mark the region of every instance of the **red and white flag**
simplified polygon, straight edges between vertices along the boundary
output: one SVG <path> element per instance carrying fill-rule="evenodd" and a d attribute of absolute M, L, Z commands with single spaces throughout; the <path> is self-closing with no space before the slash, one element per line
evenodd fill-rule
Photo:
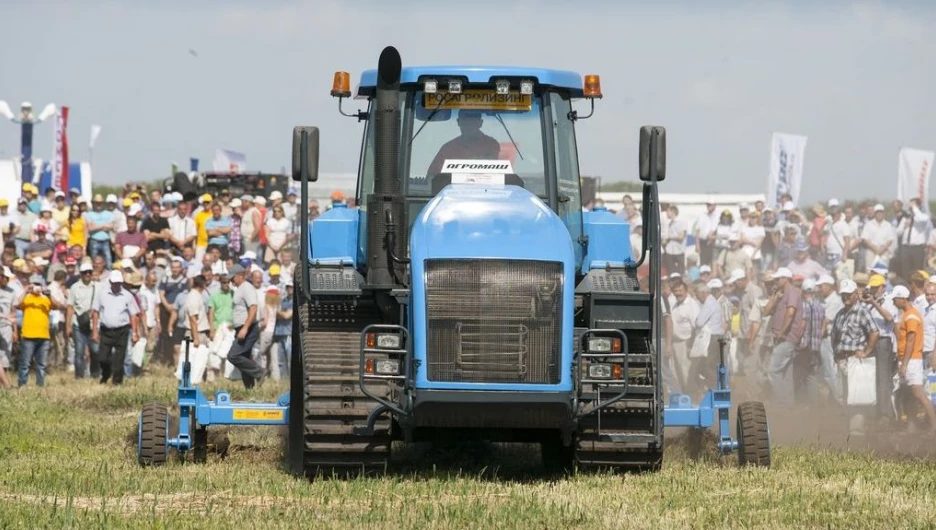
<path fill-rule="evenodd" d="M 928 208 L 929 195 L 928 191 L 930 178 L 935 152 L 904 147 L 899 151 L 898 168 L 898 199 L 907 203 L 911 198 L 920 198 L 924 209 Z"/>
<path fill-rule="evenodd" d="M 69 177 L 68 172 L 69 165 L 68 156 L 67 125 L 69 107 L 63 106 L 57 116 L 55 138 L 55 160 L 53 168 L 52 186 L 58 190 L 68 190 Z"/>

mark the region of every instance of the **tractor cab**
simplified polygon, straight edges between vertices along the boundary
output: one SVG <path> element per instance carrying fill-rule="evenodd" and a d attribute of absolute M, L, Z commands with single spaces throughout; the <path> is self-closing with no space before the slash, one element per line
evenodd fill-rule
<path fill-rule="evenodd" d="M 587 76 L 584 89 L 581 76 L 573 72 L 528 68 L 490 67 L 408 67 L 402 69 L 398 104 L 401 113 L 398 163 L 407 229 L 411 229 L 416 218 L 430 200 L 449 184 L 484 183 L 519 186 L 535 195 L 561 218 L 574 242 L 577 265 L 581 265 L 584 248 L 581 188 L 574 124 L 580 117 L 572 106 L 575 99 L 601 97 L 598 76 Z M 362 74 L 355 98 L 367 102 L 367 109 L 356 113 L 341 113 L 365 121 L 356 200 L 365 209 L 368 196 L 374 191 L 374 159 L 378 154 L 372 117 L 375 111 L 377 70 L 369 70 Z M 331 95 L 341 99 L 351 96 L 348 73 L 337 72 Z M 368 227 L 362 222 L 359 226 L 359 262 L 363 262 Z"/>

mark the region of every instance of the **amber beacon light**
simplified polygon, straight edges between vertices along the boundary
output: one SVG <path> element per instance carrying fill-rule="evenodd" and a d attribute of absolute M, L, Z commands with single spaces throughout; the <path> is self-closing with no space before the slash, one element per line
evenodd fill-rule
<path fill-rule="evenodd" d="M 335 72 L 331 94 L 332 97 L 346 98 L 351 96 L 350 85 L 350 76 L 348 72 L 339 71 Z"/>
<path fill-rule="evenodd" d="M 602 98 L 600 82 L 600 75 L 584 75 L 584 87 L 583 91 L 586 98 Z"/>

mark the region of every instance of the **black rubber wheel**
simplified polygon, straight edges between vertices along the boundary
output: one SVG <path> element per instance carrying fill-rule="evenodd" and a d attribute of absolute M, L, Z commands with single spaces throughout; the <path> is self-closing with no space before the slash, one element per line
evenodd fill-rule
<path fill-rule="evenodd" d="M 575 469 L 575 445 L 564 446 L 560 437 L 558 435 L 544 440 L 540 442 L 542 462 L 544 470 L 549 474 L 573 473 Z"/>
<path fill-rule="evenodd" d="M 764 406 L 761 402 L 750 401 L 739 404 L 737 415 L 738 459 L 739 465 L 743 466 L 770 467 L 771 462 L 769 429 L 766 412 Z"/>
<path fill-rule="evenodd" d="M 168 409 L 165 405 L 157 403 L 149 403 L 144 406 L 140 415 L 138 461 L 140 465 L 162 466 L 167 461 L 168 453 L 167 441 L 168 437 L 169 415 Z"/>
<path fill-rule="evenodd" d="M 192 447 L 193 461 L 196 463 L 204 463 L 207 461 L 208 445 L 208 435 L 206 427 L 198 425 L 194 415 L 191 418 L 191 426 L 190 431 L 192 434 Z"/>

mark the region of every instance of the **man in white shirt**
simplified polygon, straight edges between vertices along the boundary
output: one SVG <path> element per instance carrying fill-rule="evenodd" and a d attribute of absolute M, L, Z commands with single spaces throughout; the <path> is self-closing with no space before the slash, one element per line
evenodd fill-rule
<path fill-rule="evenodd" d="M 929 215 L 921 209 L 921 201 L 916 198 L 910 200 L 910 212 L 905 212 L 898 225 L 897 232 L 899 239 L 898 264 L 896 272 L 902 278 L 908 278 L 912 273 L 925 265 L 926 255 L 926 245 L 932 226 Z"/>
<path fill-rule="evenodd" d="M 830 270 L 834 271 L 840 262 L 846 259 L 852 249 L 853 243 L 853 234 L 851 226 L 846 222 L 844 214 L 835 207 L 830 217 L 832 222 L 826 224 L 824 229 L 828 234 L 826 242 L 826 267 Z M 830 200 L 830 207 L 833 203 Z"/>
<path fill-rule="evenodd" d="M 715 202 L 708 202 L 706 205 L 706 212 L 700 215 L 696 222 L 695 231 L 694 230 L 696 252 L 699 256 L 699 265 L 713 265 L 714 252 L 715 232 L 717 228 L 719 216 L 715 213 L 716 207 Z"/>
<path fill-rule="evenodd" d="M 878 203 L 874 208 L 874 217 L 865 224 L 861 234 L 861 238 L 866 250 L 865 264 L 866 268 L 863 273 L 877 265 L 887 266 L 894 254 L 897 244 L 895 227 L 884 219 L 884 206 Z"/>
<path fill-rule="evenodd" d="M 671 284 L 673 302 L 670 306 L 672 325 L 672 349 L 669 353 L 673 359 L 677 375 L 680 380 L 680 387 L 685 388 L 689 377 L 690 369 L 689 349 L 694 332 L 696 319 L 700 310 L 698 302 L 693 298 L 689 296 L 687 286 L 681 281 L 676 281 Z"/>
<path fill-rule="evenodd" d="M 936 283 L 928 282 L 925 288 L 925 297 L 927 304 L 921 312 L 923 319 L 923 331 L 924 335 L 923 348 L 923 354 L 924 368 L 929 367 L 933 370 L 934 363 L 933 352 L 936 347 Z"/>
<path fill-rule="evenodd" d="M 184 248 L 193 246 L 197 233 L 195 224 L 193 218 L 188 215 L 189 209 L 189 203 L 181 202 L 176 210 L 176 214 L 172 216 L 167 220 L 170 228 L 170 242 L 175 253 L 181 254 Z"/>
<path fill-rule="evenodd" d="M 681 273 L 685 272 L 685 241 L 688 230 L 687 222 L 678 217 L 679 213 L 677 205 L 670 205 L 667 212 L 669 223 L 667 232 L 663 233 L 664 253 L 664 263 L 668 271 Z"/>

